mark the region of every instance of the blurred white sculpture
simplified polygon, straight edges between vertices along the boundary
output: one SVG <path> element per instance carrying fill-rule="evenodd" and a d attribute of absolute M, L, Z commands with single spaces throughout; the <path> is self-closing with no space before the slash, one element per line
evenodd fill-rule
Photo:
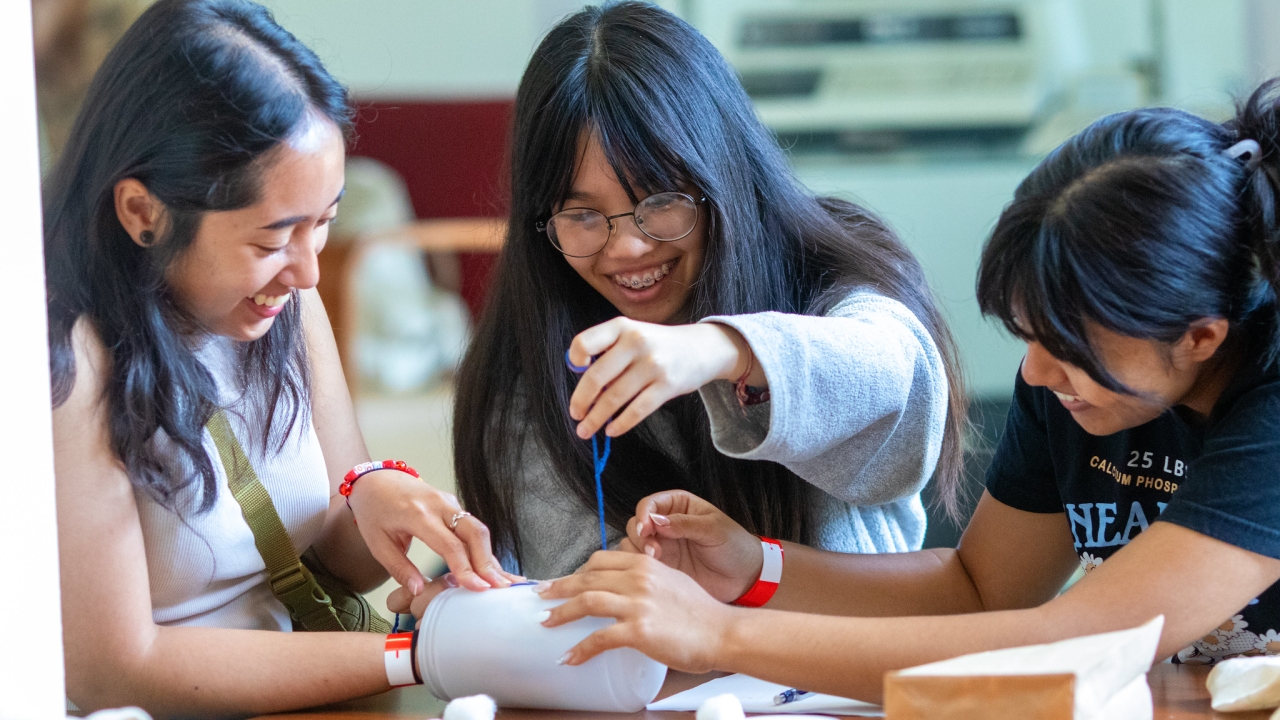
<path fill-rule="evenodd" d="M 367 238 L 376 234 L 379 240 L 363 249 L 351 279 L 357 324 L 353 350 L 363 388 L 395 393 L 405 393 L 429 387 L 455 368 L 465 347 L 469 323 L 466 309 L 458 295 L 433 286 L 422 251 L 407 237 L 397 243 L 394 232 L 415 220 L 405 182 L 389 166 L 369 158 L 351 157 L 346 165 L 346 190 L 332 234 L 336 238 Z"/>

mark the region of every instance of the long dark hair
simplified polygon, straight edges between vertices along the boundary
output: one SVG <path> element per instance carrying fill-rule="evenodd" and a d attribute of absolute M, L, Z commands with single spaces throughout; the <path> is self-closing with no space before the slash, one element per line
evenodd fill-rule
<path fill-rule="evenodd" d="M 192 329 L 192 320 L 174 301 L 165 282 L 166 269 L 188 249 L 206 212 L 240 209 L 256 203 L 266 155 L 306 123 L 309 112 L 350 130 L 350 113 L 346 90 L 328 74 L 316 56 L 276 23 L 265 7 L 243 0 L 160 0 L 143 14 L 119 41 L 93 80 L 66 150 L 45 186 L 44 221 L 53 404 L 64 403 L 74 384 L 76 367 L 71 337 L 74 325 L 82 316 L 90 322 L 111 358 L 105 385 L 111 447 L 135 485 L 167 505 L 179 490 L 198 482 L 204 511 L 216 497 L 215 473 L 202 444 L 202 429 L 216 409 L 214 380 L 194 355 L 183 329 Z M 288 427 L 309 409 L 309 377 L 298 302 L 291 302 L 264 336 L 241 347 L 243 381 L 264 398 L 264 444 L 270 439 L 275 422 Z M 165 207 L 164 231 L 148 249 L 138 246 L 119 223 L 114 204 L 114 186 L 124 178 L 137 178 Z M 180 453 L 180 467 L 169 467 L 153 442 L 162 429 Z"/>
<path fill-rule="evenodd" d="M 1277 79 L 1262 85 L 1237 108 L 1237 117 L 1223 125 L 1170 108 L 1143 109 L 1104 117 L 1051 153 L 1020 185 L 983 250 L 976 290 L 982 313 L 999 318 L 1013 335 L 1041 343 L 1049 353 L 1084 370 L 1094 381 L 1116 392 L 1131 392 L 1108 372 L 1086 334 L 1090 322 L 1122 335 L 1171 343 L 1181 338 L 1193 321 L 1210 316 L 1229 320 L 1228 348 L 1247 343 L 1267 365 L 1280 354 L 1276 299 L 1280 270 L 1277 188 L 1280 184 L 1280 111 L 1277 106 Z M 1262 152 L 1233 157 L 1225 152 L 1241 140 L 1256 140 Z"/>
<path fill-rule="evenodd" d="M 554 28 L 535 51 L 518 89 L 513 127 L 510 224 L 489 301 L 458 377 L 454 424 L 455 465 L 464 504 L 489 524 L 498 553 L 521 560 L 512 484 L 503 477 L 519 467 L 522 442 L 537 442 L 549 453 L 552 469 L 582 501 L 594 506 L 594 486 L 588 445 L 575 437 L 566 406 L 574 383 L 562 355 L 574 335 L 619 313 L 585 282 L 535 228 L 570 191 L 579 137 L 593 132 L 629 195 L 693 186 L 708 197 L 711 216 L 704 267 L 692 294 L 691 318 L 770 311 L 819 314 L 862 285 L 905 303 L 928 329 L 943 356 L 950 383 L 950 411 L 936 478 L 950 488 L 957 480 L 961 457 L 960 434 L 965 408 L 952 339 L 934 305 L 918 263 L 883 222 L 850 202 L 814 199 L 798 184 L 773 136 L 759 122 L 735 74 L 710 43 L 686 23 L 658 8 L 644 3 L 628 2 L 581 10 Z M 732 459 L 714 450 L 707 415 L 695 395 L 669 401 L 690 466 L 667 454 L 646 424 L 616 439 L 606 475 L 606 515 L 612 527 L 623 528 L 640 497 L 661 490 L 683 487 L 709 500 L 753 532 L 800 541 L 810 539 L 804 481 L 779 464 Z"/>

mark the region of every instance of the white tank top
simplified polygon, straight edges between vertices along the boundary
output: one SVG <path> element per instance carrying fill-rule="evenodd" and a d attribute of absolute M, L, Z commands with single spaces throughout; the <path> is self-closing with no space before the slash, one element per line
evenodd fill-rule
<path fill-rule="evenodd" d="M 291 630 L 291 621 L 283 605 L 274 597 L 267 582 L 266 569 L 240 507 L 228 489 L 227 479 L 213 440 L 206 429 L 202 442 L 216 473 L 218 496 L 210 509 L 198 514 L 200 494 L 197 483 L 177 495 L 173 510 L 166 509 L 137 489 L 135 493 L 145 545 L 154 622 L 169 626 L 202 626 L 241 629 Z M 207 339 L 195 354 L 216 379 L 219 404 L 227 409 L 231 427 L 247 454 L 299 554 L 311 546 L 322 527 L 330 497 L 326 466 L 313 425 L 298 414 L 281 449 L 278 437 L 264 450 L 261 426 L 248 427 L 244 418 L 254 418 L 253 407 L 238 385 L 236 346 L 227 338 L 215 337 Z M 162 430 L 157 432 L 157 448 L 172 459 L 181 457 Z"/>

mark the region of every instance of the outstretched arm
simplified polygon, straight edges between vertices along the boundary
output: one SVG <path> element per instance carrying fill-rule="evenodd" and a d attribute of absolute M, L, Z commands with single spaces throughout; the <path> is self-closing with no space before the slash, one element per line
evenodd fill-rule
<path fill-rule="evenodd" d="M 1025 512 L 1009 507 L 984 493 L 958 549 L 935 549 L 909 553 L 853 554 L 828 552 L 793 543 L 783 543 L 786 557 L 781 584 L 766 607 L 809 613 L 864 616 L 941 615 L 1033 607 L 1046 602 L 1057 594 L 1078 563 L 1063 515 Z M 684 491 L 669 491 L 642 498 L 629 525 L 625 549 L 640 550 L 692 576 L 714 597 L 726 603 L 742 595 L 759 576 L 763 559 L 759 541 L 707 501 Z M 1029 537 L 1041 538 L 1032 546 L 1012 539 Z"/>
<path fill-rule="evenodd" d="M 810 582 L 820 566 L 830 581 L 842 584 L 852 601 L 838 610 L 888 611 L 898 617 L 841 617 L 730 607 L 705 592 L 691 577 L 641 553 L 596 553 L 583 571 L 548 585 L 542 597 L 570 599 L 553 611 L 547 625 L 559 625 L 587 615 L 614 617 L 619 622 L 590 636 L 571 652 L 569 663 L 578 664 L 608 647 L 631 646 L 678 669 L 741 672 L 780 683 L 869 700 L 879 700 L 884 672 L 969 653 L 1134 627 L 1162 613 L 1166 620 L 1158 653 L 1164 658 L 1202 636 L 1280 578 L 1280 561 L 1247 551 L 1169 523 L 1157 522 L 1065 593 L 1034 607 L 1025 605 L 1040 596 L 1054 573 L 1034 571 L 1052 558 L 1040 549 L 1055 537 L 1018 535 L 1015 528 L 990 527 L 1018 511 L 1008 507 L 975 516 L 957 554 L 961 559 L 985 546 L 1005 560 L 1023 552 L 1029 559 L 993 576 L 980 569 L 971 576 L 973 592 L 955 601 L 925 597 L 965 587 L 952 578 L 940 591 L 918 582 L 921 572 L 867 574 L 876 594 L 891 596 L 892 600 L 861 601 L 859 561 L 800 564 L 784 570 L 783 586 L 798 576 Z M 904 617 L 917 610 L 967 613 Z M 965 571 L 987 565 L 1000 570 L 985 558 Z M 976 532 L 984 541 L 966 551 Z M 1014 571 L 1033 571 L 1030 583 Z M 998 501 L 984 497 L 987 508 L 999 508 Z M 1198 589 L 1191 597 L 1183 591 L 1188 585 Z"/>
<path fill-rule="evenodd" d="M 891 502 L 917 493 L 932 475 L 940 453 L 948 406 L 948 381 L 940 353 L 924 325 L 902 303 L 870 291 L 855 292 L 823 317 L 773 312 L 709 318 L 704 320 L 732 327 L 749 345 L 755 363 L 767 376 L 770 401 L 743 409 L 730 382 L 715 382 L 701 388 L 700 393 L 711 421 L 712 436 L 719 451 L 739 459 L 776 461 L 835 498 L 854 505 L 871 506 Z"/>

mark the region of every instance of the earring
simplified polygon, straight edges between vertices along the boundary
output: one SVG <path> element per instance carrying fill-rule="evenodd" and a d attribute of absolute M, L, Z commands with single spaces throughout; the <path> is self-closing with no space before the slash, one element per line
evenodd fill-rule
<path fill-rule="evenodd" d="M 139 241 L 143 246 L 149 247 L 155 242 L 155 236 L 153 232 L 149 230 L 144 230 L 140 232 Z"/>

